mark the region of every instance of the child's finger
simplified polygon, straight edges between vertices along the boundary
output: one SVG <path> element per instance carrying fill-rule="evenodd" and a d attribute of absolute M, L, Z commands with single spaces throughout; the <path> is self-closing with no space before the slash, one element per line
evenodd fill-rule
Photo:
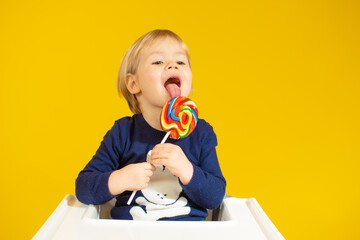
<path fill-rule="evenodd" d="M 171 152 L 179 146 L 168 143 L 163 143 L 165 144 L 160 144 L 156 145 L 152 151 L 153 153 L 153 151 L 158 152 Z"/>
<path fill-rule="evenodd" d="M 143 165 L 145 170 L 152 170 L 153 171 L 157 169 L 151 164 L 147 162 L 143 162 L 145 163 L 139 163 Z"/>
<path fill-rule="evenodd" d="M 166 166 L 166 162 L 167 163 L 165 159 L 161 158 L 157 158 L 155 159 L 151 159 L 151 164 L 157 164 Z"/>
<path fill-rule="evenodd" d="M 150 177 L 153 175 L 153 170 L 146 170 L 145 172 L 145 176 Z"/>
<path fill-rule="evenodd" d="M 163 143 L 165 144 L 157 144 L 152 151 L 153 154 L 153 151 L 158 152 L 167 151 L 167 152 L 171 150 L 171 147 L 174 145 L 167 143 Z"/>
<path fill-rule="evenodd" d="M 169 162 L 171 154 L 166 152 L 159 152 L 159 153 L 152 155 L 150 163 L 153 164 L 161 164 L 167 166 L 167 165 Z"/>

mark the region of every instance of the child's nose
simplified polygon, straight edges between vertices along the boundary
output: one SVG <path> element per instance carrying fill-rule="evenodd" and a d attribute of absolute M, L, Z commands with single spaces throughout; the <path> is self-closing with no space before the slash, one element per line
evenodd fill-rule
<path fill-rule="evenodd" d="M 169 62 L 167 66 L 167 68 L 168 70 L 173 69 L 178 69 L 178 67 L 176 63 L 177 62 Z"/>

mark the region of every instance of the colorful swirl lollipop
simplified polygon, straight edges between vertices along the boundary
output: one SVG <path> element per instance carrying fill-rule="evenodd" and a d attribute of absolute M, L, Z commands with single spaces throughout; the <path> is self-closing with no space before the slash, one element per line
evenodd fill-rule
<path fill-rule="evenodd" d="M 164 107 L 161 114 L 161 125 L 164 131 L 169 132 L 170 130 L 170 137 L 174 139 L 184 138 L 188 136 L 195 128 L 198 121 L 198 111 L 194 102 L 186 97 L 176 97 L 169 101 Z"/>

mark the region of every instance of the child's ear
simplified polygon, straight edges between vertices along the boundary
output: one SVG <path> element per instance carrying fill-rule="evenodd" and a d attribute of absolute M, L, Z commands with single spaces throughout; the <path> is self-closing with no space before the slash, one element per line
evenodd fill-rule
<path fill-rule="evenodd" d="M 136 94 L 140 92 L 140 89 L 136 80 L 136 78 L 134 74 L 132 74 L 128 73 L 126 76 L 125 83 L 129 92 L 132 94 Z"/>

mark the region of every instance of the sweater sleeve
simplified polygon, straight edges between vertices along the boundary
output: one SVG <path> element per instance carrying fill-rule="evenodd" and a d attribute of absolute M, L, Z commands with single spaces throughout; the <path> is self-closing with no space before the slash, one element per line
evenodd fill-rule
<path fill-rule="evenodd" d="M 121 151 L 120 146 L 120 138 L 119 127 L 117 121 L 112 128 L 107 132 L 102 141 L 99 148 L 96 153 L 91 160 L 79 174 L 75 184 L 76 191 L 76 195 L 79 201 L 88 204 L 101 204 L 105 203 L 110 200 L 114 197 L 109 191 L 108 183 L 109 177 L 112 172 L 117 169 L 119 165 L 119 160 Z"/>
<path fill-rule="evenodd" d="M 211 126 L 208 124 L 206 124 L 208 130 L 201 139 L 201 148 L 200 159 L 199 164 L 192 163 L 194 169 L 193 176 L 190 182 L 186 185 L 182 185 L 183 190 L 192 201 L 198 205 L 205 208 L 210 209 L 214 209 L 218 207 L 221 203 L 225 194 L 226 182 L 223 176 L 219 165 L 215 147 L 217 146 L 217 141 L 216 136 Z"/>

